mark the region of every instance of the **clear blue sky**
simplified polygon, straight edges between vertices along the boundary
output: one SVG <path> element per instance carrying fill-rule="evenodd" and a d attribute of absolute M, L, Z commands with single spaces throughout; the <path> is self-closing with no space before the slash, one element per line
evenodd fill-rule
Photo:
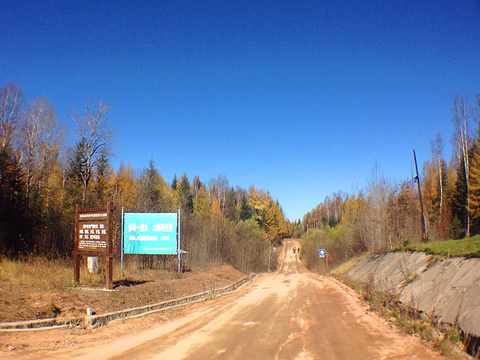
<path fill-rule="evenodd" d="M 430 142 L 439 130 L 446 143 L 447 156 L 451 156 L 452 100 L 455 93 L 471 96 L 480 92 L 480 0 L 433 1 L 81 1 L 2 1 L 0 23 L 0 86 L 12 81 L 21 84 L 30 99 L 46 96 L 72 130 L 71 111 L 75 109 L 82 111 L 85 99 L 109 101 L 114 105 L 109 117 L 119 133 L 114 163 L 116 171 L 121 160 L 130 161 L 135 169 L 144 169 L 152 157 L 167 182 L 185 172 L 191 181 L 196 174 L 205 183 L 223 173 L 231 185 L 268 190 L 291 220 L 299 219 L 333 192 L 355 192 L 366 185 L 376 164 L 379 174 L 393 180 L 404 180 L 412 175 L 412 148 L 416 149 L 420 165 L 430 157 Z"/>

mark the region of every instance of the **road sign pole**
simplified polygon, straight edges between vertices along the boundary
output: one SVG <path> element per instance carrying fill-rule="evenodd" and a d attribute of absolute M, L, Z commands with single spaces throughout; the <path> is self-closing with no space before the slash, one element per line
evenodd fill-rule
<path fill-rule="evenodd" d="M 181 217 L 180 219 L 181 213 L 181 208 L 179 208 L 178 211 L 178 231 L 177 240 L 178 264 L 178 273 L 181 273 L 181 227 L 180 229 L 181 223 Z"/>
<path fill-rule="evenodd" d="M 123 271 L 124 265 L 124 207 L 122 207 L 121 232 L 121 268 Z"/>

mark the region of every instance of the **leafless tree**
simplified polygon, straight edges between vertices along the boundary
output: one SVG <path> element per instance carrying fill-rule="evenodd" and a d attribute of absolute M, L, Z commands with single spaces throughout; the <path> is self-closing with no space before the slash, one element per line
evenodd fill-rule
<path fill-rule="evenodd" d="M 226 196 L 229 189 L 229 183 L 227 178 L 226 175 L 223 175 L 219 174 L 215 182 L 216 195 L 219 202 L 222 213 L 224 213 L 226 205 Z"/>
<path fill-rule="evenodd" d="M 371 249 L 383 249 L 387 248 L 388 242 L 386 235 L 386 219 L 388 198 L 390 193 L 392 192 L 392 185 L 382 176 L 378 176 L 377 167 L 375 166 L 370 180 L 369 178 L 366 194 L 365 214 L 364 219 L 367 238 L 370 243 L 366 246 Z"/>
<path fill-rule="evenodd" d="M 20 86 L 12 83 L 0 88 L 0 146 L 3 151 L 13 141 L 12 137 L 17 127 L 19 120 L 23 97 L 23 91 Z"/>
<path fill-rule="evenodd" d="M 476 106 L 472 108 L 472 112 L 474 120 L 476 121 L 479 126 L 480 126 L 480 94 L 476 94 L 474 95 Z"/>
<path fill-rule="evenodd" d="M 0 88 L 0 199 L 3 199 L 3 187 L 5 179 L 5 175 L 9 160 L 8 161 L 7 150 L 12 144 L 14 140 L 13 136 L 17 126 L 20 116 L 23 94 L 21 87 L 12 83 Z"/>
<path fill-rule="evenodd" d="M 100 102 L 95 108 L 90 99 L 85 103 L 86 109 L 84 115 L 77 112 L 73 112 L 73 118 L 78 127 L 78 135 L 84 146 L 84 163 L 82 167 L 81 176 L 83 187 L 83 192 L 82 203 L 86 204 L 88 186 L 94 171 L 102 155 L 109 155 L 113 147 L 113 141 L 116 135 L 105 115 L 112 109 L 112 104 Z"/>
<path fill-rule="evenodd" d="M 64 128 L 57 123 L 55 112 L 46 99 L 37 99 L 32 103 L 27 111 L 20 121 L 19 132 L 21 154 L 26 176 L 26 192 L 27 200 L 30 200 L 31 192 L 33 186 L 42 187 L 45 180 L 51 171 L 55 158 L 58 154 L 61 146 L 64 134 Z"/>
<path fill-rule="evenodd" d="M 443 170 L 444 166 L 443 153 L 443 140 L 440 133 L 438 131 L 435 138 L 431 143 L 431 150 L 434 162 L 438 170 L 439 186 L 439 210 L 440 224 L 442 221 L 443 200 L 444 194 L 444 177 Z"/>

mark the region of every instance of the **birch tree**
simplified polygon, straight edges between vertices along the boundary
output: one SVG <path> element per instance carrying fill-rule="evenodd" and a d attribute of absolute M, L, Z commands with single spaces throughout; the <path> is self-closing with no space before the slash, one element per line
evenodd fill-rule
<path fill-rule="evenodd" d="M 56 114 L 53 108 L 46 99 L 42 98 L 36 100 L 30 105 L 28 110 L 21 120 L 19 128 L 20 147 L 22 158 L 22 163 L 25 173 L 26 191 L 27 201 L 30 202 L 31 198 L 37 195 L 32 195 L 32 190 L 36 189 L 38 194 L 46 185 L 46 180 L 51 174 L 55 161 L 58 156 L 64 134 L 64 128 L 59 125 L 56 119 Z"/>
<path fill-rule="evenodd" d="M 367 231 L 367 237 L 370 243 L 368 247 L 375 250 L 387 248 L 386 229 L 386 220 L 388 196 L 392 189 L 391 185 L 385 178 L 378 175 L 376 166 L 369 181 L 368 180 L 365 214 L 364 220 Z"/>
<path fill-rule="evenodd" d="M 8 171 L 9 166 L 11 161 L 17 161 L 13 153 L 13 135 L 17 127 L 20 118 L 23 95 L 23 92 L 20 86 L 10 83 L 0 89 L 0 200 L 3 200 L 3 194 Z"/>
<path fill-rule="evenodd" d="M 444 199 L 444 180 L 445 176 L 444 172 L 445 166 L 445 161 L 443 158 L 443 140 L 440 133 L 438 131 L 435 138 L 431 143 L 431 150 L 434 162 L 438 170 L 439 199 L 439 211 L 440 223 L 442 220 L 442 214 Z"/>
<path fill-rule="evenodd" d="M 13 134 L 17 128 L 21 114 L 21 108 L 23 100 L 23 91 L 20 86 L 12 83 L 0 88 L 0 149 L 5 151 L 6 147 L 12 143 L 13 139 Z"/>

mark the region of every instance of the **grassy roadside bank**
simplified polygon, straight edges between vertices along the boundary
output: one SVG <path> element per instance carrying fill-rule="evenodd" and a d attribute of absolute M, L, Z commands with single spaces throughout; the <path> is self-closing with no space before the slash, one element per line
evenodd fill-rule
<path fill-rule="evenodd" d="M 428 243 L 423 243 L 413 244 L 403 247 L 397 250 L 416 251 L 424 252 L 428 254 L 440 255 L 448 257 L 480 258 L 480 235 L 458 240 L 441 241 Z"/>

